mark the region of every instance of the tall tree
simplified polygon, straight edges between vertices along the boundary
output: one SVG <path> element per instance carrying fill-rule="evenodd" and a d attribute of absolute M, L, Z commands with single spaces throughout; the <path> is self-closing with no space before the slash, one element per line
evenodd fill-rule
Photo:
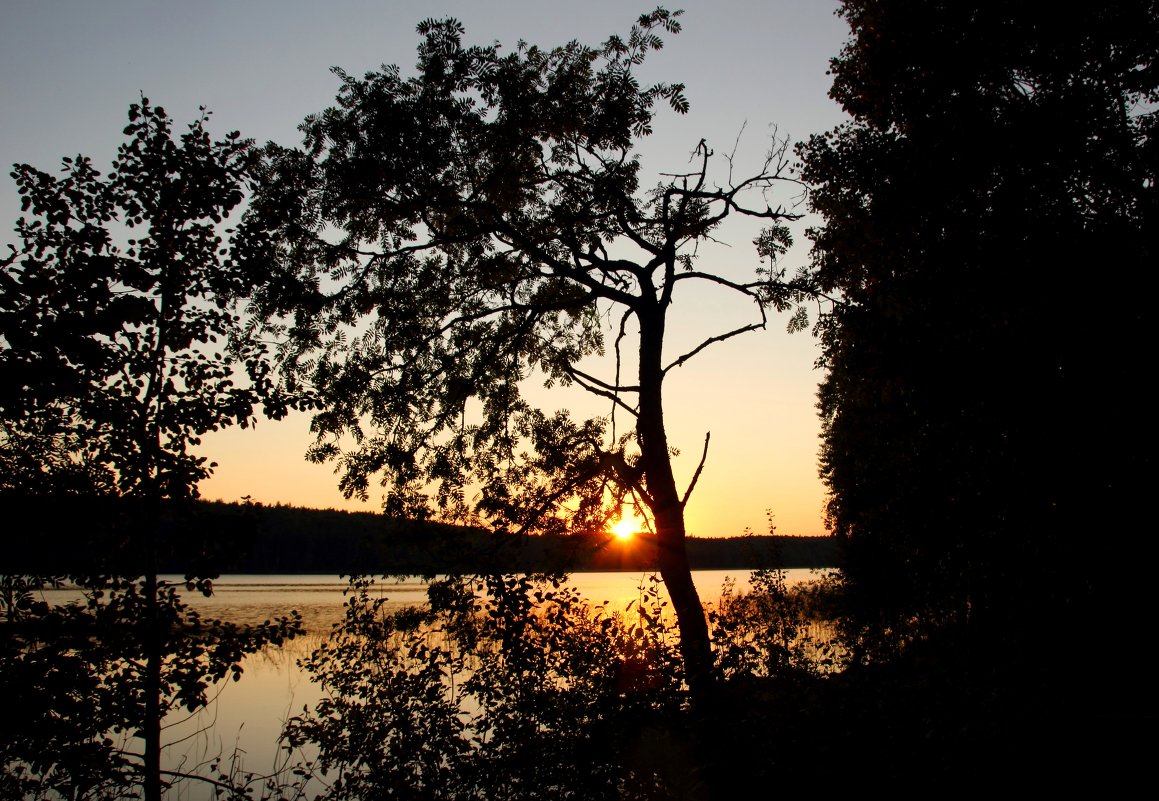
<path fill-rule="evenodd" d="M 282 366 L 291 387 L 309 386 L 324 406 L 314 419 L 313 460 L 339 460 L 344 492 L 366 496 L 371 476 L 383 474 L 386 511 L 397 514 L 476 516 L 499 531 L 560 533 L 601 530 L 624 502 L 638 503 L 654 520 L 658 562 L 678 618 L 686 669 L 693 684 L 709 676 L 711 656 L 705 619 L 686 558 L 684 509 L 693 486 L 677 487 L 664 420 L 664 382 L 672 370 L 714 343 L 763 327 L 767 311 L 791 300 L 775 258 L 789 245 L 785 209 L 771 207 L 763 195 L 784 179 L 783 147 L 778 142 L 757 174 L 737 181 L 704 141 L 696 145 L 692 165 L 652 187 L 642 187 L 635 145 L 650 133 L 658 101 L 683 114 L 689 107 L 681 84 L 640 85 L 636 68 L 679 27 L 679 13 L 660 9 L 640 17 L 626 37 L 613 36 L 598 48 L 574 42 L 549 50 L 522 43 L 506 55 L 498 46 L 464 47 L 462 25 L 452 20 L 422 22 L 416 75 L 407 79 L 393 66 L 357 79 L 337 70 L 342 83 L 337 106 L 305 119 L 302 149 L 270 147 L 264 180 L 239 237 L 239 252 L 264 271 L 255 306 L 287 335 Z M 685 354 L 664 354 L 666 325 L 675 290 L 707 285 L 726 288 L 754 302 L 754 319 L 708 338 Z M 734 280 L 699 267 L 695 249 L 731 214 L 766 220 L 750 280 Z M 535 373 L 545 382 L 576 385 L 609 403 L 608 417 L 582 421 L 532 408 L 520 386 Z M 594 375 L 605 348 L 605 323 L 614 334 L 608 374 Z M 617 416 L 632 420 L 627 432 L 617 426 Z"/>
<path fill-rule="evenodd" d="M 234 133 L 215 141 L 208 132 L 206 111 L 178 136 L 165 109 L 143 100 L 130 106 L 125 138 L 109 171 L 102 176 L 87 157 L 65 158 L 60 177 L 18 164 L 13 173 L 27 215 L 15 223 L 18 239 L 0 273 L 0 416 L 4 421 L 4 460 L 23 471 L 0 485 L 9 502 L 31 493 L 42 511 L 46 499 L 78 494 L 114 497 L 119 558 L 87 569 L 105 578 L 77 577 L 93 590 L 94 621 L 119 620 L 122 652 L 105 651 L 95 675 L 116 675 L 123 726 L 136 729 L 142 739 L 146 798 L 161 798 L 161 720 L 171 707 L 205 704 L 205 681 L 226 674 L 245 651 L 292 630 L 292 626 L 258 628 L 247 639 L 226 631 L 211 647 L 200 624 L 186 614 L 173 586 L 157 579 L 162 534 L 175 529 L 171 506 L 196 497 L 198 483 L 213 467 L 190 450 L 204 433 L 229 425 L 249 425 L 267 384 L 263 347 L 239 337 L 239 319 L 230 301 L 247 288 L 246 277 L 226 260 L 218 225 L 241 203 L 253 160 L 251 143 Z M 20 639 L 19 658 L 39 659 L 31 642 Z M 191 579 L 207 577 L 190 565 Z M 95 600 L 109 591 L 107 604 Z M 92 528 L 111 527 L 101 519 Z"/>
<path fill-rule="evenodd" d="M 832 524 L 851 546 L 848 574 L 868 610 L 889 610 L 887 626 L 916 613 L 928 620 L 963 623 L 1011 642 L 1025 637 L 1028 618 L 1066 641 L 1074 634 L 1072 609 L 1096 610 L 1091 598 L 1118 599 L 1100 609 L 1105 622 L 1123 619 L 1119 587 L 1139 587 L 1136 578 L 1094 575 L 1089 567 L 1091 545 L 1105 536 L 1123 537 L 1128 550 L 1152 554 L 1149 544 L 1132 537 L 1134 506 L 1153 467 L 1154 423 L 1129 388 L 1149 346 L 1150 304 L 1128 301 L 1102 311 L 1103 300 L 1123 291 L 1149 298 L 1154 282 L 1156 212 L 1159 3 L 1106 2 L 1056 13 L 1038 3 L 846 0 L 839 11 L 851 27 L 851 39 L 832 64 L 833 94 L 854 120 L 801 146 L 805 176 L 824 226 L 812 232 L 815 274 L 821 286 L 844 299 L 821 324 L 826 374 L 819 399 L 826 430 L 821 470 L 832 491 Z"/>
<path fill-rule="evenodd" d="M 61 419 L 85 435 L 78 441 L 91 464 L 112 468 L 121 496 L 161 499 L 190 498 L 213 465 L 190 452 L 203 434 L 231 424 L 250 424 L 264 379 L 261 347 L 237 338 L 239 319 L 227 300 L 248 288 L 244 274 L 227 267 L 217 225 L 242 202 L 252 145 L 235 133 L 215 143 L 206 128 L 206 113 L 176 139 L 167 112 L 144 99 L 130 107 L 126 138 L 108 175 L 101 176 L 88 157 L 65 158 L 60 178 L 22 164 L 12 172 L 26 213 L 15 225 L 21 244 L 4 263 L 0 299 L 0 369 L 3 381 L 0 409 L 6 421 Z"/>

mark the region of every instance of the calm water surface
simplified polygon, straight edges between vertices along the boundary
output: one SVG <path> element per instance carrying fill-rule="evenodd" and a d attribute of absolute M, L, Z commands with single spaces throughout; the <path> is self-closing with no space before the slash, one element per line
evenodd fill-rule
<path fill-rule="evenodd" d="M 302 614 L 309 634 L 324 634 L 342 618 L 346 580 L 331 575 L 226 575 L 215 581 L 213 597 L 205 598 L 194 592 L 186 600 L 205 615 L 242 623 L 257 623 L 297 610 Z M 649 573 L 617 572 L 571 573 L 570 582 L 586 600 L 615 609 L 622 608 L 638 597 L 640 587 L 648 583 Z M 377 579 L 375 589 L 394 606 L 420 605 L 426 603 L 426 583 L 417 578 Z M 702 600 L 708 605 L 717 600 L 726 581 L 733 580 L 738 590 L 748 590 L 751 571 L 713 570 L 692 572 Z M 791 584 L 817 578 L 821 573 L 808 569 L 786 570 L 786 581 Z M 170 580 L 180 581 L 181 577 L 171 575 Z"/>
<path fill-rule="evenodd" d="M 225 681 L 214 688 L 215 702 L 191 717 L 183 714 L 170 716 L 165 733 L 167 767 L 179 771 L 205 773 L 207 765 L 221 757 L 236 754 L 240 770 L 261 774 L 275 772 L 286 760 L 276 747 L 284 721 L 318 702 L 322 691 L 297 664 L 316 647 L 342 618 L 346 581 L 333 575 L 226 575 L 214 582 L 214 594 L 208 599 L 196 593 L 187 593 L 186 600 L 204 616 L 253 625 L 297 610 L 302 615 L 307 634 L 279 648 L 272 647 L 244 659 L 241 681 Z M 588 602 L 615 610 L 638 598 L 651 573 L 572 573 L 570 582 Z M 720 597 L 722 587 L 731 580 L 739 591 L 748 590 L 751 571 L 694 571 L 693 576 L 702 600 L 709 606 Z M 379 579 L 374 589 L 398 608 L 426 603 L 426 583 L 416 578 L 392 579 Z M 175 787 L 169 798 L 194 800 L 213 797 L 205 787 L 186 781 Z M 786 581 L 791 584 L 818 578 L 822 574 L 806 569 L 786 570 Z M 76 592 L 61 590 L 46 593 L 46 600 L 61 602 L 76 596 Z M 178 576 L 167 576 L 175 583 L 183 580 Z"/>

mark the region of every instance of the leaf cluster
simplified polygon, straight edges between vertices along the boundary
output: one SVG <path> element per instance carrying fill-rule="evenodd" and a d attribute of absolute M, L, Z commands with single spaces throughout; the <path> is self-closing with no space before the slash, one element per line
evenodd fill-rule
<path fill-rule="evenodd" d="M 625 613 L 590 606 L 556 577 L 494 577 L 448 580 L 432 584 L 430 608 L 388 612 L 366 577 L 352 580 L 345 621 L 305 665 L 327 692 L 317 707 L 290 721 L 285 735 L 292 749 L 309 742 L 319 750 L 314 774 L 328 783 L 327 798 L 395 794 L 403 787 L 411 798 L 527 798 L 552 793 L 567 797 L 604 798 L 650 797 L 674 789 L 656 766 L 626 764 L 625 757 L 642 731 L 673 727 L 682 705 L 680 660 L 675 638 L 656 584 L 642 586 L 639 605 Z"/>
<path fill-rule="evenodd" d="M 166 111 L 143 98 L 131 106 L 124 141 L 107 174 L 99 173 L 88 157 L 65 158 L 59 176 L 18 164 L 13 172 L 24 213 L 14 227 L 19 243 L 4 262 L 0 280 L 0 410 L 11 447 L 28 449 L 30 438 L 47 438 L 45 448 L 71 454 L 72 463 L 107 475 L 119 494 L 175 498 L 188 497 L 212 466 L 189 451 L 203 434 L 231 424 L 249 425 L 269 383 L 262 345 L 244 340 L 232 299 L 248 290 L 248 278 L 231 264 L 218 227 L 241 203 L 252 165 L 252 145 L 235 133 L 216 141 L 210 136 L 206 111 L 178 135 Z"/>

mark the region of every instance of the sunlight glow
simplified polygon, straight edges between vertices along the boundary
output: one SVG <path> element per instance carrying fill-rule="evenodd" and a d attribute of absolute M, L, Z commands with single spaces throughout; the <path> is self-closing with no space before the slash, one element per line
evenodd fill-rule
<path fill-rule="evenodd" d="M 639 531 L 637 523 L 633 518 L 626 517 L 613 524 L 610 528 L 610 532 L 619 539 L 626 540 L 634 536 Z"/>

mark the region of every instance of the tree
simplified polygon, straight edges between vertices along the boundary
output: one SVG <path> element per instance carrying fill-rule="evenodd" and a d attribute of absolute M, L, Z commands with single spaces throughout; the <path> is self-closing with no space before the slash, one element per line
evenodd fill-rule
<path fill-rule="evenodd" d="M 197 483 L 213 466 L 190 451 L 204 433 L 229 425 L 249 425 L 262 398 L 276 415 L 279 401 L 269 395 L 263 347 L 243 339 L 231 299 L 244 290 L 247 277 L 228 262 L 217 227 L 242 201 L 254 150 L 235 132 L 216 142 L 208 133 L 206 111 L 177 138 L 165 109 L 143 100 L 130 106 L 125 137 L 109 172 L 102 176 L 87 157 L 65 158 L 60 178 L 21 164 L 13 172 L 26 216 L 15 223 L 20 246 L 13 246 L 0 274 L 0 418 L 4 420 L 3 459 L 18 471 L 3 478 L 4 500 L 10 505 L 29 502 L 42 515 L 49 497 L 60 503 L 68 496 L 114 499 L 90 527 L 110 533 L 116 553 L 105 563 L 83 568 L 75 579 L 90 591 L 88 616 L 75 609 L 66 616 L 103 633 L 85 654 L 93 656 L 89 677 L 99 685 L 116 675 L 113 719 L 144 739 L 143 782 L 147 799 L 161 798 L 160 723 L 169 708 L 205 705 L 205 683 L 238 669 L 241 655 L 297 630 L 286 620 L 242 633 L 203 623 L 186 613 L 174 586 L 158 579 L 159 553 L 179 531 L 180 503 L 197 497 Z M 12 657 L 23 665 L 46 663 L 37 637 L 11 628 Z M 190 564 L 189 587 L 209 593 L 211 572 Z"/>
<path fill-rule="evenodd" d="M 239 270 L 226 268 L 217 226 L 242 200 L 252 146 L 235 132 L 217 143 L 209 137 L 206 113 L 175 142 L 167 113 L 144 100 L 130 107 L 126 138 L 109 174 L 102 178 L 87 157 L 64 158 L 63 177 L 57 178 L 26 165 L 17 165 L 13 177 L 31 220 L 20 218 L 15 229 L 23 244 L 4 262 L 0 367 L 4 379 L 0 410 L 7 422 L 61 418 L 83 437 L 84 456 L 93 464 L 113 468 L 121 496 L 175 499 L 191 497 L 212 466 L 189 452 L 203 434 L 229 424 L 249 425 L 264 382 L 261 347 L 236 337 L 239 320 L 227 300 L 245 290 L 246 278 Z M 251 382 L 238 386 L 235 368 L 249 369 Z"/>
<path fill-rule="evenodd" d="M 1129 636 L 1140 577 L 1091 575 L 1089 550 L 1105 535 L 1124 537 L 1139 557 L 1154 551 L 1135 537 L 1134 508 L 1153 465 L 1153 417 L 1141 414 L 1126 382 L 1142 362 L 1152 326 L 1148 303 L 1126 303 L 1105 312 L 1096 306 L 1119 291 L 1152 294 L 1156 208 L 1159 5 L 1152 2 L 1108 3 L 1058 14 L 1025 2 L 973 4 L 847 0 L 839 12 L 850 23 L 851 39 L 833 64 L 833 94 L 854 120 L 800 147 L 812 205 L 825 224 L 812 232 L 814 272 L 820 286 L 843 299 L 820 324 L 827 373 L 819 401 L 826 428 L 821 470 L 832 492 L 832 526 L 850 544 L 849 577 L 867 612 L 891 627 L 910 618 L 968 627 L 976 643 L 993 639 L 1010 664 L 1032 641 L 1052 648 L 1032 652 L 1022 667 L 1090 663 L 1074 657 L 1074 632 L 1095 625 Z M 993 650 L 977 648 L 977 676 L 993 668 Z"/>
<path fill-rule="evenodd" d="M 663 42 L 661 34 L 679 32 L 679 13 L 660 9 L 640 17 L 625 39 L 614 35 L 599 48 L 573 43 L 547 50 L 521 42 L 513 52 L 463 44 L 464 28 L 454 20 L 423 22 L 415 77 L 389 66 L 358 79 L 336 70 L 342 83 L 337 106 L 305 119 L 303 148 L 269 147 L 262 183 L 239 233 L 238 252 L 261 278 L 253 307 L 285 337 L 281 368 L 291 390 L 308 387 L 320 401 L 310 459 L 338 461 L 345 493 L 366 496 L 371 476 L 382 473 L 388 514 L 478 518 L 500 532 L 523 533 L 597 532 L 625 502 L 648 509 L 654 522 L 659 566 L 677 613 L 688 680 L 695 684 L 709 675 L 711 657 L 705 617 L 687 566 L 683 510 L 693 486 L 677 487 L 664 420 L 664 380 L 671 371 L 715 343 L 763 327 L 770 308 L 786 309 L 793 294 L 775 260 L 791 242 L 784 223 L 795 216 L 762 198 L 787 177 L 783 143 L 776 143 L 760 171 L 742 180 L 712 177 L 721 160 L 703 141 L 695 146 L 691 166 L 654 187 L 642 187 L 635 144 L 650 133 L 659 101 L 684 114 L 689 107 L 681 84 L 640 85 L 635 71 Z M 753 300 L 754 320 L 715 335 L 675 358 L 664 354 L 667 314 L 676 288 L 709 284 Z M 733 214 L 765 220 L 768 227 L 755 243 L 763 264 L 744 282 L 699 269 L 695 249 Z M 534 373 L 546 382 L 578 386 L 609 403 L 609 416 L 583 421 L 534 409 L 519 388 Z M 605 320 L 613 333 L 614 368 L 602 378 L 589 370 L 605 349 Z M 618 426 L 617 415 L 633 421 L 626 433 Z"/>

